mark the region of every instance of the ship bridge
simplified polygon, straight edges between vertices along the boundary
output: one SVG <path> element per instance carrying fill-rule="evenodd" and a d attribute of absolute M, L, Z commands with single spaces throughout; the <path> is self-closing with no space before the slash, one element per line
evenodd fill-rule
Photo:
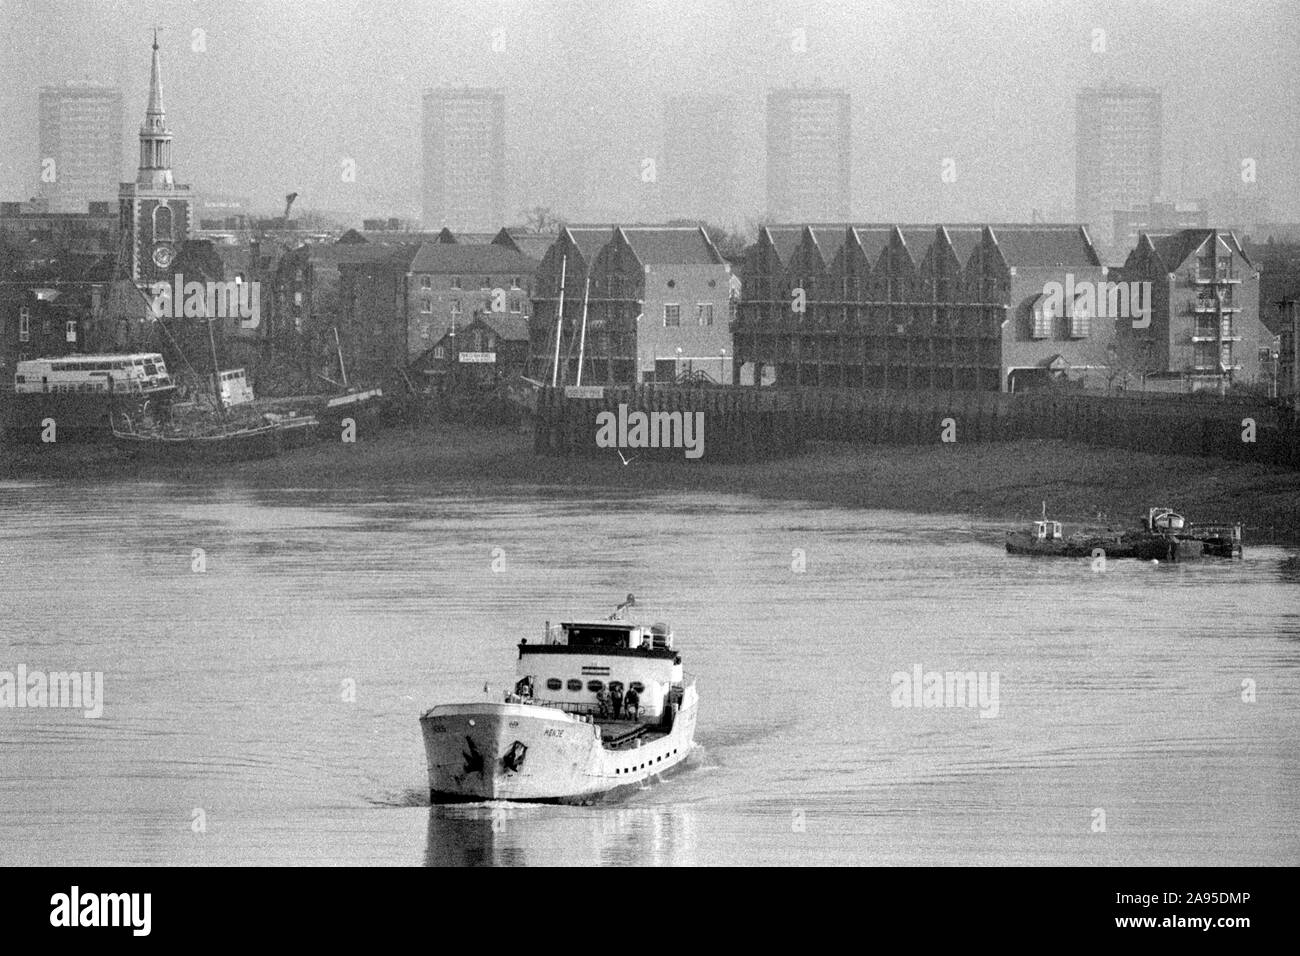
<path fill-rule="evenodd" d="M 519 642 L 518 679 L 529 679 L 537 702 L 550 704 L 575 713 L 597 713 L 601 693 L 620 696 L 633 689 L 639 697 L 641 717 L 661 716 L 675 685 L 680 688 L 683 678 L 680 655 L 674 650 L 672 630 L 662 622 L 647 626 L 609 620 L 603 621 L 574 621 L 545 626 L 542 643 Z"/>

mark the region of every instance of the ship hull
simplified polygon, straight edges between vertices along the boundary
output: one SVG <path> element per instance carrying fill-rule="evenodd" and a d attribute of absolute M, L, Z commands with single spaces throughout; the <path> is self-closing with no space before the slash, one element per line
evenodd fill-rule
<path fill-rule="evenodd" d="M 636 745 L 612 748 L 602 743 L 599 724 L 587 723 L 553 707 L 520 703 L 482 703 L 447 705 L 432 708 L 420 718 L 428 765 L 428 779 L 431 802 L 502 801 L 592 803 L 640 787 L 682 764 L 693 748 L 697 700 L 694 687 L 688 687 L 670 730 L 662 735 L 648 734 Z"/>

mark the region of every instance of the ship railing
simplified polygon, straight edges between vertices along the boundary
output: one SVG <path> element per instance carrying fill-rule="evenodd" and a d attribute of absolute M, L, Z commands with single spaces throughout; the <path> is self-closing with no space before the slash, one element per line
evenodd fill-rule
<path fill-rule="evenodd" d="M 521 697 L 517 695 L 509 694 L 505 701 L 509 703 L 524 703 L 553 708 L 577 716 L 590 716 L 595 717 L 601 715 L 599 705 L 594 703 L 555 701 Z M 650 711 L 643 705 L 640 710 L 640 717 L 654 717 L 658 715 L 654 712 Z"/>

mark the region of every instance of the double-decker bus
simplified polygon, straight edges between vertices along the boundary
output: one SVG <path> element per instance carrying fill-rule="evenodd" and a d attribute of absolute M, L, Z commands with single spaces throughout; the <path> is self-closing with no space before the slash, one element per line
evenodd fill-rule
<path fill-rule="evenodd" d="M 75 355 L 19 361 L 15 367 L 14 390 L 16 394 L 93 393 L 143 395 L 172 390 L 174 386 L 161 355 L 154 353 Z"/>

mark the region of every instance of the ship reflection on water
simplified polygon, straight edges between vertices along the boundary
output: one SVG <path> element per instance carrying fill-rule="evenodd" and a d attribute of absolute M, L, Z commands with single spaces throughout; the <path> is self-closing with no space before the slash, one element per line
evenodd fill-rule
<path fill-rule="evenodd" d="M 695 864 L 696 818 L 692 808 L 679 806 L 620 807 L 615 804 L 580 807 L 495 803 L 433 806 L 429 809 L 425 859 L 427 866 L 569 865 L 668 866 Z"/>

